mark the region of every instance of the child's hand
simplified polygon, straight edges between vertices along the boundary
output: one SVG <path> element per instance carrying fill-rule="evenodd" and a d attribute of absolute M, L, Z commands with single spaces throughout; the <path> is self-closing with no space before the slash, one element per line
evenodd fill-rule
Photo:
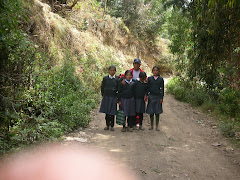
<path fill-rule="evenodd" d="M 121 83 L 123 84 L 121 85 L 126 85 L 126 82 L 124 78 Z"/>
<path fill-rule="evenodd" d="M 144 97 L 144 101 L 147 102 L 148 100 L 148 96 L 146 94 Z"/>
<path fill-rule="evenodd" d="M 160 99 L 160 104 L 164 103 L 163 102 L 163 99 Z"/>

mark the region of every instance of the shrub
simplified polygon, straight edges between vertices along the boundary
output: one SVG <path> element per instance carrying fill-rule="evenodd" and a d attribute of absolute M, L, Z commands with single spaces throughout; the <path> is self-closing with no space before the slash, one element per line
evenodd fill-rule
<path fill-rule="evenodd" d="M 234 137 L 235 135 L 235 133 L 236 131 L 234 122 L 230 122 L 226 123 L 227 122 L 222 122 L 221 126 L 220 124 L 221 133 L 227 137 Z"/>
<path fill-rule="evenodd" d="M 220 92 L 218 101 L 219 103 L 219 108 L 222 113 L 229 115 L 232 117 L 235 117 L 238 113 L 239 115 L 240 109 L 240 92 L 239 90 L 235 90 L 228 88 L 226 88 L 221 91 Z"/>
<path fill-rule="evenodd" d="M 187 101 L 188 102 L 192 102 L 190 103 L 196 106 L 200 106 L 207 100 L 208 96 L 206 91 L 199 89 L 195 88 L 189 92 L 186 97 Z"/>
<path fill-rule="evenodd" d="M 166 87 L 167 87 L 167 92 L 168 92 L 174 95 L 176 99 L 184 101 L 186 101 L 186 96 L 188 92 L 188 90 L 183 86 L 182 82 L 179 78 L 175 77 L 169 81 Z"/>

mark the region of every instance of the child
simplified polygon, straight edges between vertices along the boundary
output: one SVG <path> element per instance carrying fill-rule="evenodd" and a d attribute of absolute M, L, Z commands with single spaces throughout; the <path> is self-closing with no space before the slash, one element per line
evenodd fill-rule
<path fill-rule="evenodd" d="M 124 86 L 121 81 L 119 84 L 119 91 L 118 89 L 119 97 L 119 105 L 122 109 L 124 113 L 125 116 L 129 118 L 127 118 L 128 125 L 128 129 L 131 133 L 133 131 L 133 127 L 135 118 L 135 83 L 132 79 L 132 71 L 130 70 L 126 70 L 124 78 L 126 83 Z M 123 125 L 122 133 L 126 131 L 125 125 Z"/>
<path fill-rule="evenodd" d="M 103 96 L 101 104 L 100 110 L 99 112 L 104 113 L 107 115 L 105 116 L 106 122 L 106 127 L 103 129 L 105 130 L 109 130 L 109 126 L 111 126 L 111 131 L 114 131 L 114 117 L 117 113 L 117 95 L 119 79 L 115 76 L 116 71 L 116 67 L 114 66 L 110 66 L 109 69 L 109 75 L 104 77 L 102 82 L 101 89 L 102 96 Z"/>
<path fill-rule="evenodd" d="M 135 58 L 133 62 L 133 68 L 129 70 L 133 71 L 132 72 L 133 76 L 133 80 L 139 80 L 139 76 L 140 72 L 142 72 L 144 71 L 140 68 L 141 64 L 141 60 L 137 58 Z M 121 76 L 120 74 L 120 78 L 124 77 L 125 74 L 122 74 Z M 126 84 L 124 82 L 123 80 L 123 84 Z"/>
<path fill-rule="evenodd" d="M 139 130 L 144 130 L 144 128 L 142 126 L 143 117 L 143 113 L 145 113 L 145 96 L 147 92 L 148 86 L 146 82 L 145 84 L 146 77 L 147 77 L 145 72 L 140 72 L 139 77 L 140 81 L 137 81 L 136 84 L 135 92 L 136 96 L 135 100 L 136 104 L 135 107 L 136 105 L 136 112 L 139 116 Z"/>
<path fill-rule="evenodd" d="M 148 85 L 149 87 L 147 92 L 148 94 L 148 102 L 147 111 L 146 109 L 147 114 L 150 114 L 151 125 L 149 129 L 150 130 L 154 129 L 153 128 L 154 114 L 156 115 L 156 131 L 159 131 L 159 126 L 158 128 L 159 122 L 159 116 L 162 112 L 163 113 L 162 105 L 164 93 L 164 81 L 162 77 L 160 75 L 160 69 L 158 66 L 154 66 L 152 70 L 153 76 L 149 77 L 148 80 Z"/>

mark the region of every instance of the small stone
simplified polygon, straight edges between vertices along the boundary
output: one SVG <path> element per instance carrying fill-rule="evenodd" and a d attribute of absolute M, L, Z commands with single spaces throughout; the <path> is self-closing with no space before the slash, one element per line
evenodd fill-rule
<path fill-rule="evenodd" d="M 88 142 L 87 141 L 87 139 L 74 137 L 66 137 L 66 140 L 69 141 L 76 141 L 84 143 Z"/>
<path fill-rule="evenodd" d="M 225 151 L 226 150 L 228 152 L 234 151 L 235 150 L 231 147 L 226 147 Z"/>
<path fill-rule="evenodd" d="M 217 143 L 213 143 L 212 146 L 217 147 L 221 146 L 221 144 L 216 142 Z"/>

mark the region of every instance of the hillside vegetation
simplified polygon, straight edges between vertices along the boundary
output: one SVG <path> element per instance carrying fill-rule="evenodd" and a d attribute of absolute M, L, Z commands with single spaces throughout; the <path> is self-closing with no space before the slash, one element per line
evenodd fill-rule
<path fill-rule="evenodd" d="M 201 106 L 206 112 L 211 113 L 217 117 L 222 134 L 235 140 L 240 144 L 240 55 L 240 1 L 232 0 L 205 0 L 201 1 L 169 0 L 165 0 L 166 7 L 170 7 L 168 11 L 168 16 L 166 24 L 170 41 L 171 39 L 170 49 L 174 56 L 175 66 L 179 76 L 175 77 L 168 85 L 168 91 L 174 95 L 178 99 L 192 104 L 196 106 Z"/>
<path fill-rule="evenodd" d="M 137 57 L 143 60 L 142 67 L 146 72 L 150 72 L 149 66 L 152 66 L 156 61 L 160 62 L 161 58 L 161 47 L 158 45 L 153 45 L 135 36 L 125 24 L 121 18 L 112 17 L 106 14 L 100 4 L 94 0 L 83 1 L 79 2 L 71 9 L 66 8 L 62 5 L 54 6 L 48 1 L 33 0 L 23 1 L 7 0 L 1 6 L 1 34 L 1 61 L 3 65 L 1 68 L 1 107 L 0 112 L 1 122 L 0 126 L 1 130 L 0 139 L 1 153 L 5 153 L 12 149 L 38 142 L 53 140 L 70 131 L 80 126 L 86 127 L 89 122 L 89 112 L 98 104 L 100 87 L 102 78 L 107 72 L 109 65 L 117 65 L 117 74 L 123 73 L 124 70 L 131 68 L 133 59 Z M 74 1 L 67 1 L 70 5 Z"/>
<path fill-rule="evenodd" d="M 4 0 L 0 5 L 0 47 L 1 53 L 0 80 L 1 84 L 0 91 L 0 155 L 27 145 L 54 140 L 79 127 L 86 127 L 90 121 L 89 117 L 90 111 L 98 105 L 100 97 L 99 93 L 102 77 L 107 74 L 109 65 L 116 65 L 118 75 L 132 67 L 133 58 L 139 58 L 143 61 L 141 68 L 151 76 L 151 66 L 159 64 L 162 75 L 176 75 L 167 86 L 167 90 L 178 99 L 190 103 L 195 106 L 202 106 L 203 110 L 217 116 L 222 134 L 239 142 L 240 136 L 240 25 L 240 5 L 238 0 L 206 0 L 200 1 L 174 0 L 53 0 Z"/>

